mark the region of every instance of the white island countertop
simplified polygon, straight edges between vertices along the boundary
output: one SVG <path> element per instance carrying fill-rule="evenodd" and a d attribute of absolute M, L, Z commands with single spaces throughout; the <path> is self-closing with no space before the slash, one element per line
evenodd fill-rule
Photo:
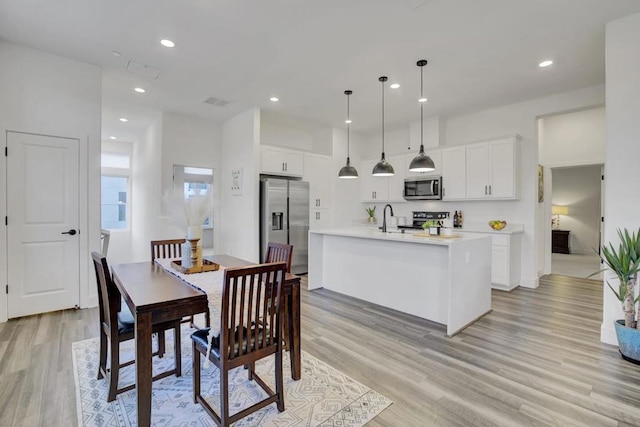
<path fill-rule="evenodd" d="M 311 233 L 335 236 L 352 237 L 359 238 L 420 244 L 437 245 L 449 246 L 457 242 L 477 239 L 484 237 L 470 234 L 460 233 L 454 232 L 452 236 L 427 236 L 421 235 L 429 233 L 426 231 L 417 233 L 410 230 L 403 233 L 397 230 L 393 230 L 385 233 L 376 228 L 364 227 L 354 227 L 352 228 L 315 230 L 310 230 Z"/>

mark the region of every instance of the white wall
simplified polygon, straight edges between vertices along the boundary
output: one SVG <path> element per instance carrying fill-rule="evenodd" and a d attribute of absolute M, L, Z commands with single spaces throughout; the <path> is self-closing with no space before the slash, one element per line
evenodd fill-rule
<path fill-rule="evenodd" d="M 138 141 L 134 144 L 131 175 L 132 181 L 131 209 L 132 213 L 132 262 L 150 261 L 150 252 L 149 241 L 157 237 L 162 238 L 163 229 L 159 220 L 161 213 L 161 155 L 162 133 L 162 114 L 158 112 L 147 129 L 144 140 Z"/>
<path fill-rule="evenodd" d="M 605 159 L 605 110 L 603 106 L 598 108 L 558 115 L 541 119 L 541 124 L 543 128 L 544 136 L 539 138 L 539 147 L 540 163 L 548 167 L 556 167 L 595 164 L 603 164 Z"/>
<path fill-rule="evenodd" d="M 162 180 L 161 193 L 162 197 L 173 192 L 173 165 L 179 165 L 208 168 L 214 169 L 214 184 L 213 191 L 214 203 L 213 222 L 214 228 L 214 250 L 219 246 L 218 235 L 215 229 L 219 215 L 220 197 L 220 168 L 222 148 L 222 128 L 220 124 L 212 121 L 172 113 L 162 112 L 162 168 L 161 172 Z M 167 208 L 163 204 L 162 211 L 163 218 L 161 220 L 164 225 L 160 234 L 154 237 L 155 239 L 174 238 L 183 237 L 186 233 L 186 229 L 179 225 L 183 221 L 177 221 L 167 212 Z"/>
<path fill-rule="evenodd" d="M 569 214 L 560 216 L 560 229 L 570 230 L 570 245 L 572 254 L 594 254 L 599 245 L 600 234 L 601 202 L 601 165 L 582 166 L 552 169 L 552 204 L 566 206 L 569 210 Z"/>
<path fill-rule="evenodd" d="M 313 150 L 313 134 L 305 129 L 300 129 L 267 122 L 268 121 L 261 121 L 259 138 L 261 145 L 268 145 L 296 149 L 296 150 L 311 151 Z"/>
<path fill-rule="evenodd" d="M 101 70 L 95 66 L 6 42 L 0 40 L 0 132 L 2 136 L 1 144 L 6 146 L 5 131 L 9 130 L 75 138 L 80 141 L 80 189 L 80 236 L 80 307 L 96 306 L 98 300 L 90 252 L 100 249 L 100 128 L 101 102 Z M 6 227 L 0 227 L 0 277 L 6 277 Z M 7 300 L 5 292 L 0 292 L 0 322 L 7 319 Z M 0 185 L 0 209 L 6 213 L 6 179 Z M 6 177 L 6 160 L 4 156 L 0 165 L 0 176 Z"/>
<path fill-rule="evenodd" d="M 224 122 L 222 129 L 221 194 L 221 218 L 219 230 L 221 246 L 220 252 L 255 262 L 259 262 L 259 179 L 258 158 L 260 139 L 260 110 L 256 108 L 246 111 Z M 231 194 L 231 171 L 242 169 L 242 195 L 235 195 Z"/>
<path fill-rule="evenodd" d="M 635 14 L 609 23 L 606 28 L 606 107 L 606 152 L 605 175 L 605 231 L 604 235 L 605 242 L 610 241 L 617 242 L 616 228 L 639 229 L 640 205 L 637 201 L 638 189 L 640 185 L 640 175 L 637 171 L 640 154 L 640 75 L 640 42 L 640 14 Z M 603 287 L 604 295 L 603 323 L 601 329 L 601 339 L 606 343 L 617 344 L 613 327 L 614 320 L 622 318 L 621 306 L 607 286 Z M 605 273 L 604 279 L 614 283 L 616 279 L 609 273 Z"/>

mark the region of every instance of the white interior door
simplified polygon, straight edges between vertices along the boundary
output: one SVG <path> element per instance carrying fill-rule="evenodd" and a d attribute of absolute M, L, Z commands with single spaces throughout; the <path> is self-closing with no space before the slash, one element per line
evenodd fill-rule
<path fill-rule="evenodd" d="M 7 132 L 7 205 L 8 225 L 7 230 L 8 252 L 8 317 L 11 318 L 74 307 L 79 305 L 79 196 L 78 192 L 79 168 L 79 140 L 14 132 Z"/>

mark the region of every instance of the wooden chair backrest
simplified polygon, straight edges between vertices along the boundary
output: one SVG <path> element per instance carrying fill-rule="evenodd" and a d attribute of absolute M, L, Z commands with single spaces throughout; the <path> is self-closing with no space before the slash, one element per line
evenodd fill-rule
<path fill-rule="evenodd" d="M 150 242 L 151 254 L 151 262 L 153 262 L 157 259 L 177 259 L 181 258 L 182 254 L 182 245 L 187 240 L 183 239 L 169 239 L 167 240 L 153 240 Z"/>
<path fill-rule="evenodd" d="M 291 272 L 292 254 L 293 250 L 293 246 L 288 244 L 282 244 L 280 243 L 268 242 L 265 263 L 284 262 L 287 264 L 287 272 Z"/>
<path fill-rule="evenodd" d="M 274 352 L 281 344 L 280 304 L 282 287 L 286 272 L 286 263 L 279 262 L 236 268 L 227 268 L 224 273 L 224 284 L 222 298 L 222 304 L 220 342 L 220 355 L 222 362 L 235 360 L 235 365 L 244 364 L 244 360 L 257 359 Z"/>
<path fill-rule="evenodd" d="M 101 328 L 103 323 L 108 327 L 110 331 L 118 331 L 117 320 L 117 314 L 121 308 L 121 296 L 112 279 L 106 258 L 99 253 L 94 251 L 92 254 L 98 288 L 98 294 Z"/>

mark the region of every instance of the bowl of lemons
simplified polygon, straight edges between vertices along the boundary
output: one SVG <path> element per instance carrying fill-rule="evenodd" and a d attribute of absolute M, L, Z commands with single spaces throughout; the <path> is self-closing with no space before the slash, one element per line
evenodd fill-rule
<path fill-rule="evenodd" d="M 495 230 L 501 230 L 505 228 L 507 224 L 507 222 L 503 220 L 492 220 L 488 222 L 488 223 L 491 228 Z"/>

